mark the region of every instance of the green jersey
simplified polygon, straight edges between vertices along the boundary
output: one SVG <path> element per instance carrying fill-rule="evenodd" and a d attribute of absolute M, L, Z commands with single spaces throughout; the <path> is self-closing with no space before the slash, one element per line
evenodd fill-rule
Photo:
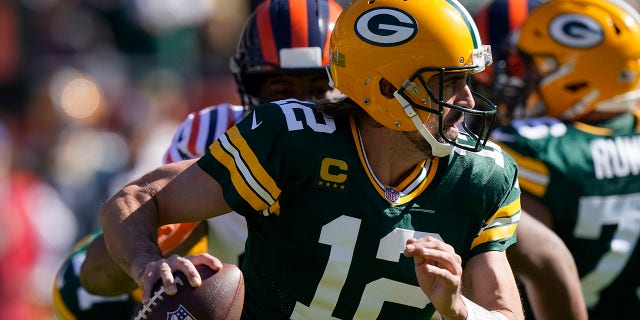
<path fill-rule="evenodd" d="M 637 313 L 640 308 L 640 253 L 638 242 L 640 235 L 640 130 L 638 116 L 630 113 L 613 119 L 596 127 L 581 123 L 568 124 L 549 118 L 536 118 L 514 121 L 510 126 L 496 129 L 493 134 L 496 141 L 515 158 L 520 167 L 520 182 L 523 190 L 537 197 L 549 209 L 553 219 L 555 232 L 563 239 L 574 256 L 581 279 L 583 292 L 590 314 L 590 319 L 630 319 L 638 317 Z"/>
<path fill-rule="evenodd" d="M 80 278 L 80 270 L 86 258 L 86 251 L 95 238 L 101 235 L 102 231 L 97 231 L 82 238 L 74 247 L 72 252 L 63 263 L 56 275 L 53 287 L 53 293 L 52 306 L 56 319 L 63 320 L 95 320 L 128 319 L 132 317 L 139 300 L 132 295 L 126 294 L 115 296 L 100 296 L 91 294 L 85 290 L 82 286 Z"/>
<path fill-rule="evenodd" d="M 351 119 L 330 119 L 317 112 L 313 104 L 292 100 L 284 100 L 258 108 L 211 145 L 208 153 L 199 160 L 198 165 L 219 182 L 229 205 L 246 218 L 249 232 L 243 266 L 246 289 L 244 317 L 256 319 L 427 319 L 435 310 L 417 283 L 413 260 L 402 255 L 407 238 L 433 235 L 450 244 L 465 261 L 473 255 L 491 250 L 504 250 L 514 242 L 520 212 L 517 170 L 514 160 L 492 143 L 479 154 L 457 149 L 446 157 L 427 160 L 417 166 L 406 179 L 396 186 L 383 186 L 369 167 L 356 123 Z"/>

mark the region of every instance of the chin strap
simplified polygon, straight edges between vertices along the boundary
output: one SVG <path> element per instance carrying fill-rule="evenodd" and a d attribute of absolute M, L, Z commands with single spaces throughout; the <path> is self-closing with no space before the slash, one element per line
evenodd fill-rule
<path fill-rule="evenodd" d="M 424 138 L 428 142 L 431 147 L 432 151 L 432 155 L 438 157 L 443 157 L 447 156 L 452 152 L 453 146 L 447 143 L 441 143 L 435 139 L 435 138 L 428 130 L 418 115 L 414 110 L 409 102 L 396 91 L 393 94 L 395 98 L 399 101 L 402 106 L 405 113 L 411 120 L 416 128 Z"/>
<path fill-rule="evenodd" d="M 560 118 L 566 120 L 571 120 L 577 117 L 585 114 L 585 111 L 588 105 L 592 103 L 598 97 L 600 93 L 600 89 L 594 89 L 587 94 L 579 101 L 561 115 Z"/>
<path fill-rule="evenodd" d="M 640 102 L 640 90 L 634 90 L 629 92 L 615 96 L 609 99 L 601 101 L 595 105 L 594 111 L 605 112 L 628 112 L 636 107 L 639 100 Z"/>

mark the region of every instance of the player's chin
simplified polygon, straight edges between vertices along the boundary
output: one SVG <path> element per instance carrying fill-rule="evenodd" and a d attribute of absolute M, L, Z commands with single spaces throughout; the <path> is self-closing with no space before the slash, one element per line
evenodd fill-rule
<path fill-rule="evenodd" d="M 459 130 L 457 127 L 453 126 L 448 126 L 450 127 L 445 128 L 442 133 L 443 133 L 445 137 L 449 140 L 454 141 L 456 140 L 459 134 Z M 439 137 L 440 142 L 444 142 L 444 139 L 441 137 Z"/>

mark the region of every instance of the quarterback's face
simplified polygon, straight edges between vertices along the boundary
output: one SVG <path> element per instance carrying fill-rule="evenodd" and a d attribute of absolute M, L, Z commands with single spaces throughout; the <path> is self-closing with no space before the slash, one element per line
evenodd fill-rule
<path fill-rule="evenodd" d="M 466 108 L 473 109 L 475 104 L 472 94 L 467 81 L 469 74 L 461 72 L 449 73 L 444 76 L 443 87 L 443 94 L 441 100 L 447 103 Z M 450 140 L 455 140 L 459 132 L 456 125 L 463 120 L 463 112 L 458 110 L 445 107 L 443 108 L 442 121 L 443 132 Z M 439 117 L 435 115 L 431 114 L 426 122 L 426 126 L 433 136 L 441 142 L 444 142 L 439 131 Z M 437 97 L 440 92 L 440 80 L 438 74 L 429 78 L 428 85 Z M 436 108 L 437 104 L 432 103 L 431 107 Z"/>
<path fill-rule="evenodd" d="M 471 109 L 476 105 L 472 94 L 467 82 L 468 73 L 454 73 L 445 75 L 443 83 L 443 93 L 441 100 L 449 104 L 455 104 L 462 107 Z M 455 140 L 459 133 L 457 126 L 463 119 L 463 112 L 459 110 L 444 107 L 442 115 L 442 121 L 443 133 L 451 140 Z M 405 134 L 413 146 L 425 154 L 432 155 L 431 147 L 418 131 L 408 131 Z M 440 133 L 439 127 L 440 117 L 435 114 L 424 112 L 422 113 L 428 115 L 425 125 L 431 134 L 441 143 L 446 143 Z M 438 74 L 430 78 L 428 84 L 433 93 L 437 96 L 439 95 L 440 83 Z M 431 102 L 431 108 L 437 109 L 437 103 Z"/>
<path fill-rule="evenodd" d="M 325 99 L 331 94 L 332 89 L 328 84 L 326 73 L 318 73 L 316 74 L 290 75 L 277 75 L 270 78 L 262 85 L 258 95 L 268 101 L 272 101 L 291 98 L 303 100 Z"/>

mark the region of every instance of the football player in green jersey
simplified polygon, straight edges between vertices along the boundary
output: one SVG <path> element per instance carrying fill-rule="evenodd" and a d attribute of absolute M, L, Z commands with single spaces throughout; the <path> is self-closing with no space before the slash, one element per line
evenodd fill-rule
<path fill-rule="evenodd" d="M 518 228 L 517 243 L 507 250 L 507 255 L 514 272 L 522 287 L 525 316 L 530 319 L 564 319 L 587 320 L 587 310 L 581 292 L 580 280 L 572 254 L 559 236 L 540 222 L 534 219 L 524 209 L 521 214 L 521 221 Z M 498 106 L 497 124 L 506 125 L 514 118 L 521 118 L 526 114 L 525 100 L 521 92 L 526 84 L 524 77 L 525 62 L 517 53 L 513 43 L 518 32 L 530 12 L 540 4 L 541 0 L 495 0 L 483 7 L 474 15 L 482 40 L 492 46 L 493 63 L 485 72 L 474 74 L 472 78 L 476 90 L 486 93 Z M 533 237 L 536 241 L 522 241 Z"/>
<path fill-rule="evenodd" d="M 329 60 L 329 38 L 335 22 L 342 8 L 335 0 L 272 0 L 259 4 L 247 21 L 236 52 L 232 59 L 231 70 L 234 74 L 243 106 L 222 103 L 202 109 L 189 115 L 179 127 L 164 157 L 164 164 L 202 156 L 208 149 L 208 145 L 243 117 L 260 102 L 292 97 L 307 99 L 330 96 L 334 91 L 328 85 L 324 66 Z M 101 232 L 97 232 L 80 241 L 58 270 L 53 286 L 53 308 L 58 319 L 64 320 L 105 319 L 119 319 L 130 318 L 138 304 L 142 293 L 135 282 L 113 261 L 106 250 Z M 244 251 L 244 245 L 247 234 L 245 221 L 239 214 L 232 213 L 201 223 L 184 223 L 165 225 L 158 229 L 158 244 L 165 254 L 178 252 L 192 254 L 211 252 L 225 262 L 238 264 Z"/>
<path fill-rule="evenodd" d="M 520 167 L 519 176 L 522 189 L 522 205 L 524 210 L 555 231 L 563 240 L 573 255 L 581 281 L 582 294 L 588 310 L 589 319 L 636 319 L 640 308 L 640 190 L 640 114 L 638 107 L 640 90 L 640 15 L 624 1 L 554 0 L 540 5 L 531 13 L 521 29 L 516 45 L 528 63 L 527 76 L 535 85 L 532 94 L 527 94 L 529 111 L 543 116 L 512 120 L 511 125 L 494 129 L 493 138 L 516 159 Z M 518 251 L 510 260 L 514 266 L 532 264 L 538 257 L 536 248 L 529 246 L 514 246 L 509 249 Z M 524 220 L 518 235 L 519 244 L 533 244 L 544 240 L 528 232 Z"/>
<path fill-rule="evenodd" d="M 249 231 L 242 267 L 245 279 L 244 319 L 428 319 L 436 310 L 445 319 L 523 319 L 520 297 L 505 251 L 514 242 L 520 214 L 520 192 L 515 161 L 486 139 L 496 111 L 494 104 L 470 91 L 468 78 L 492 62 L 489 48 L 482 45 L 474 22 L 464 7 L 456 0 L 355 0 L 339 16 L 331 37 L 330 83 L 344 95 L 330 101 L 307 102 L 287 98 L 256 109 L 215 141 L 201 159 L 176 162 L 159 168 L 130 183 L 104 204 L 100 215 L 106 244 L 114 258 L 143 289 L 143 303 L 149 300 L 152 284 L 160 278 L 169 292 L 176 292 L 172 270 L 188 273 L 191 285 L 198 286 L 201 280 L 194 265 L 206 265 L 218 271 L 221 262 L 211 255 L 173 256 L 163 259 L 155 242 L 155 231 L 160 224 L 202 220 L 234 210 L 245 217 Z M 475 133 L 464 123 L 465 118 L 477 118 L 480 124 Z"/>

